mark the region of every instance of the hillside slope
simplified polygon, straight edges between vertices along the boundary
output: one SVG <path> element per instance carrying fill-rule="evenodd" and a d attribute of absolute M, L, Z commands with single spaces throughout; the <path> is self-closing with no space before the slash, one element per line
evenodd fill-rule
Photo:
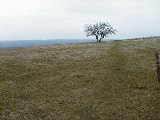
<path fill-rule="evenodd" d="M 160 49 L 160 39 L 156 38 L 156 40 L 118 41 L 109 42 L 98 44 L 86 44 L 68 45 L 52 46 L 28 48 L 6 49 L 1 49 L 0 52 L 0 120 L 156 120 L 160 119 L 160 83 L 157 82 L 155 60 L 155 50 Z"/>

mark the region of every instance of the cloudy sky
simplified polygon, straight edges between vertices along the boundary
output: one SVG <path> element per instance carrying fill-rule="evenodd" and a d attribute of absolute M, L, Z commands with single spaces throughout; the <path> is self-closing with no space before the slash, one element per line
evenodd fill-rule
<path fill-rule="evenodd" d="M 41 39 L 46 40 L 44 39 L 69 38 L 85 38 L 84 28 L 85 24 L 94 23 L 98 21 L 108 21 L 119 31 L 117 36 L 113 36 L 113 38 L 125 38 L 132 37 L 151 36 L 160 35 L 160 0 L 0 0 L 0 40 L 12 40 Z"/>

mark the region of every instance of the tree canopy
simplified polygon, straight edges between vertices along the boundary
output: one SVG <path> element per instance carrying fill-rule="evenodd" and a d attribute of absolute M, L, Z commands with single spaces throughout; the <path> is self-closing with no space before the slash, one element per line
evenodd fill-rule
<path fill-rule="evenodd" d="M 97 42 L 101 42 L 103 38 L 104 39 L 106 37 L 108 36 L 106 35 L 116 34 L 116 29 L 115 29 L 107 22 L 99 22 L 95 24 L 90 24 L 86 26 L 85 31 L 87 35 L 87 37 L 90 36 L 95 36 L 97 41 Z"/>

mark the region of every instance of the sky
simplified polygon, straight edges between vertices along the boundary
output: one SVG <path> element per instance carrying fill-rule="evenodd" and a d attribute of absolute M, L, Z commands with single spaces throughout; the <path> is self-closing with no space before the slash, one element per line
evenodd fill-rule
<path fill-rule="evenodd" d="M 118 30 L 117 35 L 111 36 L 109 38 L 119 39 L 136 37 L 159 36 L 160 34 L 160 0 L 0 0 L 0 40 L 32 40 L 61 39 L 87 39 L 84 29 L 85 25 L 89 24 L 93 24 L 97 22 L 104 21 L 108 21 L 112 26 Z"/>

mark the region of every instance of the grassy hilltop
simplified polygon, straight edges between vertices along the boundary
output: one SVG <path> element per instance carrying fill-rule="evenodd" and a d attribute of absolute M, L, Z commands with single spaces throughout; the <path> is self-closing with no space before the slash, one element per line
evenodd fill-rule
<path fill-rule="evenodd" d="M 155 50 L 160 49 L 160 38 L 149 38 L 145 40 L 113 41 L 98 44 L 90 43 L 86 44 L 68 45 L 46 46 L 27 48 L 5 49 L 0 49 L 0 120 L 160 120 L 160 83 L 158 83 L 156 75 L 155 56 Z"/>

